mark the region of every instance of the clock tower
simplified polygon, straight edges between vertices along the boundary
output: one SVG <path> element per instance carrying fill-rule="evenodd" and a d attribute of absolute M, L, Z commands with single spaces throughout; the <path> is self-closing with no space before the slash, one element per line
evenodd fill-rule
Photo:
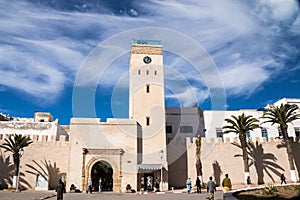
<path fill-rule="evenodd" d="M 130 66 L 129 113 L 129 117 L 136 120 L 142 127 L 142 138 L 143 142 L 142 152 L 143 150 L 142 164 L 162 164 L 163 168 L 167 171 L 166 142 L 165 119 L 164 85 L 163 66 L 162 45 L 162 41 L 152 40 L 133 40 L 130 56 Z"/>

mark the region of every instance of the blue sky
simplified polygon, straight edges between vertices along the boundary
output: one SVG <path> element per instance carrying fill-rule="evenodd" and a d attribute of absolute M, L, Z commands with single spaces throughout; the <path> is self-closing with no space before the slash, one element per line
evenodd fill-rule
<path fill-rule="evenodd" d="M 130 1 L 104 0 L 99 1 L 93 0 L 38 0 L 16 1 L 0 0 L 0 112 L 13 116 L 26 117 L 33 117 L 34 110 L 51 112 L 55 118 L 59 119 L 60 124 L 69 124 L 70 118 L 74 116 L 74 87 L 78 74 L 91 52 L 100 44 L 116 35 L 139 28 L 153 27 L 172 30 L 190 38 L 207 52 L 213 61 L 220 75 L 226 96 L 226 103 L 223 109 L 259 108 L 285 97 L 300 98 L 300 21 L 299 2 L 290 0 L 258 0 L 246 1 L 226 0 L 222 1 L 214 0 L 209 1 L 195 0 L 168 0 L 164 1 L 152 0 L 144 1 L 134 0 Z M 165 83 L 166 87 L 166 106 L 191 106 L 198 102 L 201 108 L 208 110 L 212 109 L 211 102 L 211 88 L 207 85 L 209 77 L 204 77 L 194 72 L 194 67 L 182 57 L 164 50 Z M 125 53 L 112 61 L 98 81 L 96 86 L 90 86 L 95 90 L 94 100 L 96 116 L 100 118 L 113 117 L 128 117 L 128 78 L 129 54 Z M 84 112 L 83 117 L 94 116 Z M 130 45 L 131 41 L 122 41 Z M 83 104 L 86 96 L 82 96 Z M 112 97 L 117 100 L 112 103 Z M 174 42 L 181 43 L 174 38 Z M 80 117 L 80 113 L 75 116 Z"/>

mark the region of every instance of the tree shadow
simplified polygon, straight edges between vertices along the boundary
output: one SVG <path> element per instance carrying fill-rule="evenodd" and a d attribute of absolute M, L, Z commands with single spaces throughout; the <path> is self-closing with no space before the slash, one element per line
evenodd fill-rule
<path fill-rule="evenodd" d="M 12 179 L 14 170 L 14 166 L 13 163 L 10 162 L 10 156 L 6 157 L 4 157 L 4 155 L 1 150 L 0 163 L 0 189 L 7 189 L 9 185 L 12 185 Z"/>
<path fill-rule="evenodd" d="M 31 188 L 32 188 L 32 187 L 29 182 L 25 180 L 25 173 L 21 172 L 21 168 L 20 170 L 20 174 L 19 181 L 20 186 L 18 187 L 22 190 L 25 190 Z"/>
<path fill-rule="evenodd" d="M 293 141 L 293 140 L 291 137 L 290 140 L 292 148 L 292 151 L 294 155 L 294 159 L 295 165 L 298 173 L 298 177 L 300 180 L 300 157 L 295 155 L 299 155 L 300 153 L 300 146 L 299 142 L 300 138 L 298 137 L 297 136 L 296 141 Z M 282 148 L 286 148 L 286 145 L 284 140 L 282 140 L 280 145 L 279 143 L 277 146 L 278 149 Z"/>
<path fill-rule="evenodd" d="M 27 164 L 25 165 L 30 168 L 30 170 L 26 170 L 26 172 L 32 174 L 36 176 L 41 175 L 44 179 L 48 181 L 48 189 L 51 190 L 56 189 L 57 184 L 57 180 L 59 180 L 64 174 L 63 172 L 62 174 L 54 161 L 54 164 L 51 164 L 51 161 L 47 161 L 44 157 L 44 160 L 39 162 L 41 162 L 41 164 L 34 160 L 31 161 L 35 164 L 35 166 Z M 45 176 L 46 175 L 48 176 Z"/>
<path fill-rule="evenodd" d="M 251 141 L 250 140 L 247 144 L 247 150 L 249 157 L 250 162 L 249 165 L 250 166 L 254 165 L 255 168 L 257 173 L 257 183 L 260 184 L 264 184 L 264 174 L 265 172 L 274 183 L 276 181 L 275 180 L 271 173 L 272 172 L 278 176 L 279 177 L 282 173 L 278 170 L 285 171 L 282 167 L 277 164 L 277 158 L 271 153 L 264 153 L 264 150 L 262 144 L 259 144 L 257 140 L 255 144 Z M 234 145 L 242 149 L 242 147 L 237 143 L 231 143 Z M 240 154 L 236 154 L 235 157 L 242 157 L 242 155 Z"/>
<path fill-rule="evenodd" d="M 220 186 L 221 180 L 221 176 L 222 172 L 221 167 L 218 162 L 219 161 L 214 161 L 213 165 L 212 163 L 213 167 L 213 172 L 215 180 L 216 186 Z"/>
<path fill-rule="evenodd" d="M 14 168 L 14 164 L 11 162 L 10 161 L 10 156 L 6 157 L 4 157 L 4 155 L 1 150 L 0 163 L 0 189 L 8 189 L 13 183 Z M 21 190 L 29 188 L 31 188 L 31 187 L 28 181 L 25 180 L 25 175 L 22 171 L 22 169 L 20 169 L 19 183 L 19 187 Z"/>
<path fill-rule="evenodd" d="M 300 179 L 300 156 L 295 156 L 296 155 L 300 155 L 300 146 L 299 142 L 300 138 L 298 136 L 297 141 L 293 142 L 292 143 L 292 151 L 293 149 L 295 164 L 297 169 L 299 181 Z"/>

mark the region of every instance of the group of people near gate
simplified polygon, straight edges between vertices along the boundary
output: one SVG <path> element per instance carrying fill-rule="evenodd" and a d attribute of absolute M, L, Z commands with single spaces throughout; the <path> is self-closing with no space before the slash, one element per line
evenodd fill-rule
<path fill-rule="evenodd" d="M 207 199 L 214 199 L 214 194 L 216 190 L 216 183 L 214 182 L 212 177 L 209 177 L 209 180 L 206 185 L 207 195 Z M 232 190 L 232 184 L 228 174 L 225 174 L 225 176 L 222 182 L 223 192 L 226 193 Z M 201 193 L 201 190 L 202 186 L 201 181 L 199 177 L 196 178 L 196 183 L 195 185 L 197 189 L 197 193 Z M 190 178 L 189 177 L 186 181 L 186 186 L 188 194 L 189 193 L 191 193 L 192 186 L 192 182 Z M 281 183 L 282 184 L 286 184 L 286 177 L 282 173 L 280 177 Z M 246 180 L 248 188 L 252 187 L 251 186 L 251 180 L 249 175 Z"/>
<path fill-rule="evenodd" d="M 213 195 L 216 190 L 216 183 L 214 182 L 212 177 L 209 177 L 209 180 L 206 185 L 206 189 L 208 194 L 213 197 Z M 223 190 L 225 192 L 227 192 L 231 190 L 232 188 L 232 186 L 230 178 L 229 179 L 228 174 L 225 174 L 225 177 L 222 182 Z M 197 189 L 197 193 L 201 193 L 201 190 L 202 186 L 201 181 L 199 177 L 196 178 L 196 183 L 195 185 Z M 189 177 L 186 181 L 187 192 L 190 193 L 192 188 L 192 182 L 190 178 Z"/>
<path fill-rule="evenodd" d="M 214 194 L 216 190 L 216 183 L 214 182 L 212 177 L 209 177 L 209 180 L 206 185 L 207 197 L 207 199 L 214 199 Z M 63 195 L 66 191 L 65 187 L 65 183 L 60 179 L 59 178 L 58 183 L 56 188 L 57 196 L 57 200 L 63 200 Z M 229 174 L 225 174 L 225 177 L 222 182 L 223 191 L 224 193 L 228 192 L 232 189 L 232 185 L 231 180 L 228 175 Z M 195 185 L 197 189 L 197 193 L 201 193 L 201 190 L 202 186 L 201 181 L 199 177 L 197 177 L 196 180 Z M 186 186 L 188 194 L 189 193 L 191 193 L 192 186 L 192 182 L 190 178 L 189 177 L 186 181 Z M 93 180 L 89 179 L 87 185 L 87 194 L 88 192 L 92 193 L 92 181 Z M 282 184 L 286 184 L 286 177 L 282 173 L 280 177 L 281 183 Z M 157 176 L 155 183 L 156 190 L 159 191 L 159 187 L 160 181 L 158 177 Z M 246 181 L 249 189 L 251 186 L 251 181 L 250 176 L 248 176 Z M 99 193 L 101 190 L 102 180 L 100 177 L 99 182 Z M 132 190 L 132 189 L 129 183 L 126 187 L 126 191 Z M 74 190 L 77 188 L 72 184 L 70 188 L 70 191 Z M 144 187 L 144 179 L 142 179 L 141 186 Z M 151 180 L 146 183 L 151 183 Z"/>
<path fill-rule="evenodd" d="M 212 176 L 208 178 L 210 179 L 209 180 L 206 185 L 207 197 L 205 198 L 210 199 L 214 199 L 214 194 L 216 190 L 216 184 L 213 180 Z M 232 186 L 230 178 L 229 179 L 228 174 L 225 174 L 225 177 L 222 182 L 223 189 L 224 193 L 230 191 L 232 188 Z M 196 183 L 195 185 L 197 189 L 197 193 L 202 193 L 201 190 L 202 186 L 201 181 L 199 177 L 196 178 Z M 192 182 L 190 178 L 189 177 L 186 181 L 187 192 L 190 193 L 191 193 L 192 186 Z"/>

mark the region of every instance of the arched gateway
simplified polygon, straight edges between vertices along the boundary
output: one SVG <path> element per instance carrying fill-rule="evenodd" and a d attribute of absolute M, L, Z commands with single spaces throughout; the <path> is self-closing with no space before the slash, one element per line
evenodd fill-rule
<path fill-rule="evenodd" d="M 102 160 L 97 162 L 92 166 L 91 173 L 91 177 L 94 191 L 113 191 L 113 170 L 111 166 L 108 162 Z"/>
<path fill-rule="evenodd" d="M 86 167 L 84 180 L 85 190 L 89 179 L 90 177 L 93 183 L 94 191 L 99 191 L 99 185 L 101 185 L 101 190 L 104 191 L 120 191 L 121 189 L 121 182 L 120 169 L 119 171 L 120 166 L 114 161 L 115 160 L 105 156 L 102 157 L 98 155 L 94 156 L 87 162 Z M 100 180 L 101 177 L 101 182 Z"/>

